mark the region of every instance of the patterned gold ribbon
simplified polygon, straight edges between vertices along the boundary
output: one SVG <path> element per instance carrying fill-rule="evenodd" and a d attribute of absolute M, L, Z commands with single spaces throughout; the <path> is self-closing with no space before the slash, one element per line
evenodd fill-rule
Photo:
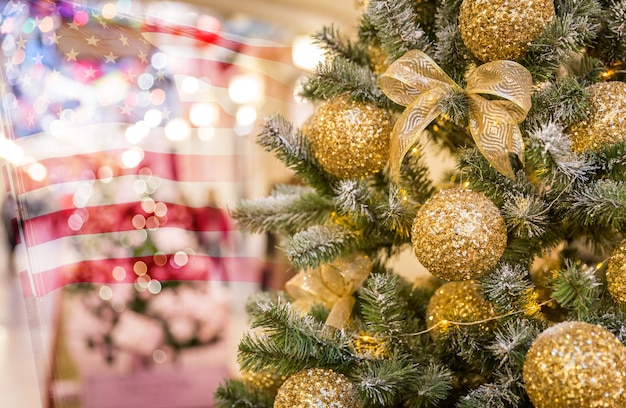
<path fill-rule="evenodd" d="M 508 177 L 514 179 L 514 173 L 509 160 L 509 153 L 516 153 L 523 165 L 524 144 L 518 125 L 526 116 L 531 106 L 532 79 L 528 70 L 516 62 L 501 60 L 482 65 L 473 70 L 467 78 L 467 88 L 465 92 L 469 100 L 469 126 L 471 134 L 478 148 L 496 170 Z M 395 61 L 379 79 L 379 84 L 384 93 L 394 102 L 407 107 L 396 123 L 392 132 L 390 144 L 390 164 L 392 177 L 397 180 L 403 158 L 429 124 L 442 113 L 439 103 L 441 99 L 456 92 L 463 91 L 430 57 L 418 50 L 411 50 Z M 502 99 L 492 100 L 485 98 L 481 94 L 497 96 Z"/>
<path fill-rule="evenodd" d="M 305 315 L 314 304 L 319 302 L 331 310 L 324 324 L 340 329 L 344 328 L 348 320 L 355 302 L 353 294 L 363 283 L 367 278 L 372 268 L 372 261 L 367 257 L 361 254 L 355 254 L 321 266 L 316 269 L 311 269 L 298 273 L 285 284 L 285 290 L 294 300 L 291 305 Z"/>

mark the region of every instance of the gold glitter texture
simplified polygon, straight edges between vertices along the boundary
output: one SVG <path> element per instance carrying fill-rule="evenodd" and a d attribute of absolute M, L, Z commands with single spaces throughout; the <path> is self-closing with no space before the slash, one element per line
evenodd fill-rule
<path fill-rule="evenodd" d="M 252 371 L 242 371 L 242 382 L 252 388 L 267 392 L 275 396 L 280 386 L 281 386 L 287 378 L 284 376 L 280 376 L 276 374 L 263 373 L 259 373 Z"/>
<path fill-rule="evenodd" d="M 617 142 L 626 140 L 626 83 L 617 81 L 598 83 L 587 87 L 589 108 L 586 114 L 586 118 L 572 126 L 568 132 L 573 142 L 574 151 L 581 152 L 587 150 L 597 151 L 606 146 Z"/>
<path fill-rule="evenodd" d="M 514 0 L 464 0 L 461 6 L 459 16 L 459 27 L 462 38 L 466 46 L 479 60 L 486 62 L 500 60 L 515 60 L 521 57 L 527 50 L 529 44 L 540 36 L 549 22 L 555 17 L 555 12 L 553 0 L 528 0 L 524 1 Z"/>
<path fill-rule="evenodd" d="M 354 386 L 350 383 L 346 377 L 329 369 L 309 369 L 300 372 L 289 378 L 279 389 L 274 404 L 274 408 L 355 408 L 360 406 Z"/>
<path fill-rule="evenodd" d="M 562 322 L 544 331 L 535 340 L 527 354 L 523 369 L 525 388 L 535 408 L 557 408 L 576 407 L 595 408 L 604 407 L 609 408 L 626 407 L 626 349 L 616 337 L 601 326 L 582 322 Z"/>
<path fill-rule="evenodd" d="M 309 139 L 314 156 L 323 168 L 331 174 L 343 179 L 364 177 L 382 170 L 387 162 L 389 154 L 389 138 L 392 128 L 390 115 L 386 110 L 379 108 L 372 104 L 351 101 L 345 97 L 338 97 L 328 101 L 319 108 L 306 128 L 303 132 Z"/>
<path fill-rule="evenodd" d="M 626 305 L 626 239 L 617 246 L 610 256 L 606 274 L 608 290 L 613 299 L 617 302 Z"/>
<path fill-rule="evenodd" d="M 476 280 L 465 281 L 449 282 L 441 286 L 430 299 L 426 313 L 427 319 L 426 321 L 428 329 L 434 328 L 431 335 L 436 339 L 442 335 L 447 331 L 454 328 L 454 323 L 447 322 L 460 322 L 465 323 L 482 321 L 491 318 L 495 316 L 495 311 L 492 304 L 484 298 L 480 290 L 480 286 Z M 480 329 L 486 331 L 490 330 L 491 326 L 490 322 L 478 323 Z"/>
<path fill-rule="evenodd" d="M 373 67 L 374 71 L 377 75 L 381 75 L 388 69 L 390 64 L 387 61 L 387 56 L 381 49 L 379 45 L 371 42 L 368 46 L 368 54 Z"/>
<path fill-rule="evenodd" d="M 505 223 L 497 207 L 485 195 L 460 187 L 442 190 L 430 198 L 418 211 L 413 223 L 411 236 L 414 252 L 418 260 L 431 274 L 448 281 L 453 281 L 475 279 L 490 271 L 500 259 L 506 246 L 507 236 Z"/>

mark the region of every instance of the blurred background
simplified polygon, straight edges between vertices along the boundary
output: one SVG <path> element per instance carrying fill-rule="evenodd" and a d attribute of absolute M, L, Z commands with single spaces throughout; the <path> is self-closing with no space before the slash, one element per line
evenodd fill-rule
<path fill-rule="evenodd" d="M 209 407 L 213 390 L 225 376 L 240 376 L 235 360 L 238 338 L 246 328 L 245 299 L 251 292 L 281 288 L 290 273 L 272 237 L 238 232 L 227 211 L 242 199 L 267 195 L 275 184 L 293 182 L 289 171 L 253 143 L 264 118 L 277 112 L 300 125 L 314 110 L 296 97 L 299 80 L 322 58 L 308 36 L 325 25 L 333 24 L 349 34 L 356 23 L 360 4 L 354 0 L 218 0 L 152 1 L 145 0 L 89 1 L 11 0 L 2 4 L 0 27 L 2 43 L 2 120 L 0 154 L 3 215 L 0 285 L 0 407 Z"/>

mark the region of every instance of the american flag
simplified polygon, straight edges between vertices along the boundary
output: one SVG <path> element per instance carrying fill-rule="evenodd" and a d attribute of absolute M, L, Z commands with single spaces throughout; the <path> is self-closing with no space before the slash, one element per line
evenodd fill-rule
<path fill-rule="evenodd" d="M 251 178 L 249 166 L 256 152 L 236 118 L 237 106 L 227 99 L 229 80 L 245 71 L 255 70 L 265 85 L 266 109 L 273 111 L 289 96 L 294 69 L 286 62 L 291 50 L 271 43 L 250 41 L 218 31 L 207 31 L 145 18 L 131 17 L 111 8 L 111 3 L 97 7 L 77 2 L 11 0 L 1 8 L 2 72 L 0 87 L 2 102 L 2 156 L 8 160 L 3 172 L 7 191 L 18 199 L 17 263 L 26 296 L 43 296 L 63 286 L 78 282 L 147 284 L 151 281 L 176 280 L 221 280 L 258 281 L 263 266 L 258 254 L 246 247 L 222 203 L 233 203 L 245 193 L 246 183 L 260 182 Z M 191 126 L 183 120 L 197 102 L 204 102 L 204 113 L 213 117 L 207 125 Z M 196 78 L 200 91 L 190 95 L 180 90 L 183 78 Z M 201 94 L 203 85 L 211 90 L 212 100 Z M 221 198 L 221 205 L 209 199 L 214 192 Z M 184 140 L 174 141 L 182 134 L 189 134 Z"/>

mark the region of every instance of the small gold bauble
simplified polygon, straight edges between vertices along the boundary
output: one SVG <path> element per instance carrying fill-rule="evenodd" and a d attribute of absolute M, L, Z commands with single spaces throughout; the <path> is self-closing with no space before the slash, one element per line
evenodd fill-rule
<path fill-rule="evenodd" d="M 486 62 L 501 60 L 516 60 L 526 52 L 529 44 L 540 36 L 549 22 L 555 17 L 555 12 L 553 0 L 530 0 L 526 1 L 512 0 L 464 0 L 461 6 L 459 16 L 459 29 L 463 40 L 468 49 L 481 61 Z"/>
<path fill-rule="evenodd" d="M 490 271 L 500 259 L 506 246 L 507 236 L 505 223 L 497 207 L 485 195 L 460 187 L 441 190 L 424 203 L 417 213 L 412 228 L 411 236 L 413 248 L 417 259 L 430 273 L 447 281 L 474 279 Z"/>
<path fill-rule="evenodd" d="M 379 45 L 372 43 L 368 44 L 368 53 L 374 72 L 378 75 L 382 74 L 389 68 L 389 64 L 387 60 L 387 56 L 381 49 Z"/>
<path fill-rule="evenodd" d="M 600 326 L 582 322 L 562 322 L 542 332 L 533 343 L 526 356 L 523 369 L 524 384 L 531 401 L 536 408 L 555 408 L 578 407 L 592 408 L 609 407 L 626 407 L 626 348 L 612 333 Z"/>
<path fill-rule="evenodd" d="M 279 388 L 287 378 L 285 376 L 281 376 L 276 374 L 262 373 L 247 370 L 242 372 L 242 382 L 252 388 L 274 395 L 276 394 Z"/>
<path fill-rule="evenodd" d="M 360 406 L 355 387 L 350 383 L 346 377 L 329 369 L 308 369 L 295 374 L 288 379 L 279 389 L 274 404 L 274 408 L 333 408 L 337 407 L 348 408 L 355 408 Z"/>
<path fill-rule="evenodd" d="M 303 133 L 308 137 L 313 154 L 321 166 L 329 173 L 343 179 L 364 177 L 382 170 L 387 162 L 389 154 L 389 140 L 392 128 L 390 115 L 386 110 L 379 108 L 372 104 L 351 101 L 346 97 L 338 97 L 328 101 L 319 108 Z"/>
<path fill-rule="evenodd" d="M 568 131 L 573 143 L 573 149 L 578 152 L 589 150 L 597 151 L 608 145 L 614 144 L 620 141 L 626 141 L 626 97 L 626 83 L 618 81 L 612 81 L 598 83 L 587 87 L 589 108 L 584 119 L 572 125 Z"/>
<path fill-rule="evenodd" d="M 385 343 L 385 342 L 367 333 L 362 332 L 357 335 L 355 335 L 350 343 L 356 354 L 360 357 L 370 359 L 380 359 L 390 356 Z"/>
<path fill-rule="evenodd" d="M 612 298 L 618 303 L 626 306 L 626 240 L 624 240 L 616 247 L 610 256 L 606 274 L 608 290 Z"/>
<path fill-rule="evenodd" d="M 430 300 L 426 312 L 426 322 L 428 329 L 434 328 L 431 333 L 434 339 L 439 337 L 455 327 L 454 322 L 459 322 L 463 323 L 476 322 L 478 326 L 481 330 L 488 331 L 492 325 L 490 321 L 482 322 L 486 319 L 491 318 L 495 316 L 495 310 L 492 303 L 485 299 L 480 290 L 480 287 L 477 281 L 468 281 L 448 282 L 438 288 Z"/>

